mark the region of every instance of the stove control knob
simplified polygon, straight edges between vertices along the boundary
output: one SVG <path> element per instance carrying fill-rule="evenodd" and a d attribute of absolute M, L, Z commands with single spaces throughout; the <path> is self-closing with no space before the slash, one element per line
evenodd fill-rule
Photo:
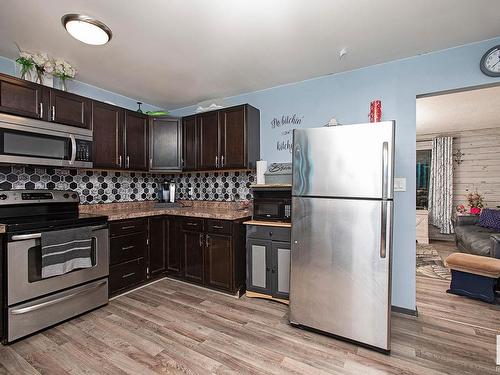
<path fill-rule="evenodd" d="M 0 194 L 0 200 L 6 200 L 8 197 L 6 194 Z"/>
<path fill-rule="evenodd" d="M 70 196 L 74 199 L 78 198 L 77 197 L 77 194 L 74 193 Z"/>
<path fill-rule="evenodd" d="M 69 198 L 69 194 L 68 193 L 64 193 L 63 196 L 66 200 L 67 199 Z"/>

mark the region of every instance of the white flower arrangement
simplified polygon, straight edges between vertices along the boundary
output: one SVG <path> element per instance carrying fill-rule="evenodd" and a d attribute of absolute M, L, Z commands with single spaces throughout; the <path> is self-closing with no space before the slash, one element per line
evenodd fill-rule
<path fill-rule="evenodd" d="M 50 74 L 58 78 L 62 81 L 63 86 L 65 89 L 65 81 L 68 79 L 73 79 L 78 71 L 73 66 L 66 61 L 58 58 L 54 59 L 50 58 L 47 53 L 32 53 L 20 50 L 19 58 L 15 60 L 21 65 L 21 77 L 24 78 L 29 74 L 31 70 L 35 70 L 39 82 L 42 83 L 44 74 Z"/>
<path fill-rule="evenodd" d="M 72 66 L 66 61 L 61 59 L 56 59 L 54 62 L 54 76 L 64 80 L 69 78 L 70 79 L 74 78 L 76 74 L 76 69 Z"/>

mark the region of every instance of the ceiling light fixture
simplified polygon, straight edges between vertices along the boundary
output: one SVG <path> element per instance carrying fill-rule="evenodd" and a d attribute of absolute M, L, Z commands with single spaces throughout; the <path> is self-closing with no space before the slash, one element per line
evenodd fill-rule
<path fill-rule="evenodd" d="M 61 19 L 61 21 L 68 33 L 76 39 L 86 44 L 95 45 L 105 45 L 112 37 L 112 32 L 105 24 L 100 21 L 88 16 L 79 14 L 66 14 Z"/>

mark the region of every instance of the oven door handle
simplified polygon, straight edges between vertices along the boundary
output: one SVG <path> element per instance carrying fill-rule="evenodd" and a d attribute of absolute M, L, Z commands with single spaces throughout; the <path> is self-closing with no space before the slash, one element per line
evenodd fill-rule
<path fill-rule="evenodd" d="M 13 235 L 11 238 L 12 241 L 26 240 L 35 239 L 41 238 L 42 234 L 43 233 L 33 233 L 31 234 Z M 102 226 L 98 226 L 92 227 L 92 231 L 94 231 L 107 228 L 107 225 L 100 225 Z"/>
<path fill-rule="evenodd" d="M 14 235 L 11 237 L 12 241 L 27 240 L 32 239 L 36 239 L 41 238 L 42 233 L 32 233 L 32 234 Z"/>
<path fill-rule="evenodd" d="M 93 285 L 83 290 L 52 300 L 31 306 L 23 308 L 16 309 L 11 311 L 11 315 L 19 315 L 27 313 L 41 309 L 50 306 L 81 295 L 85 294 L 106 284 L 107 284 L 107 281 L 103 281 Z"/>
<path fill-rule="evenodd" d="M 71 146 L 72 149 L 71 154 L 71 159 L 69 162 L 70 165 L 73 165 L 76 159 L 76 151 L 77 153 L 76 146 L 76 140 L 74 135 L 72 134 L 70 134 Z"/>

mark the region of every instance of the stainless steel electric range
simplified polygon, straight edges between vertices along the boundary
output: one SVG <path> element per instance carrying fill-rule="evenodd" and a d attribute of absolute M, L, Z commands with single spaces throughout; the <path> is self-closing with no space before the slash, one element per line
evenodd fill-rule
<path fill-rule="evenodd" d="M 69 191 L 29 190 L 0 191 L 0 223 L 6 225 L 1 258 L 2 282 L 1 337 L 3 343 L 8 343 L 108 303 L 109 243 L 107 217 L 78 213 L 79 197 L 77 193 Z M 42 249 L 41 244 L 42 236 L 49 232 L 57 238 L 58 232 L 73 228 L 89 227 L 91 235 L 90 265 L 56 276 L 42 278 Z"/>

